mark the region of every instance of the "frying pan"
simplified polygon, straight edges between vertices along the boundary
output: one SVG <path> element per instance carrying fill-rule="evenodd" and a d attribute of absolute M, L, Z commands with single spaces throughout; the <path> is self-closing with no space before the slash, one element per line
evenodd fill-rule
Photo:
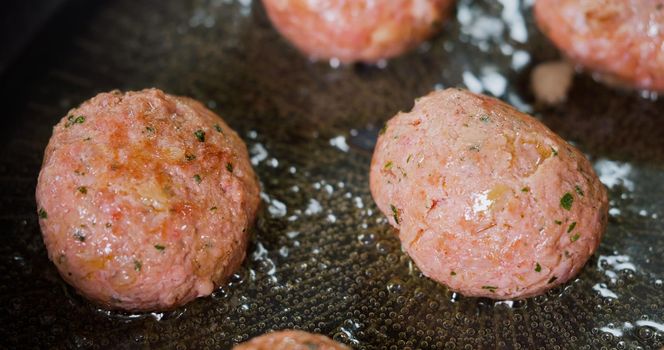
<path fill-rule="evenodd" d="M 558 58 L 558 53 L 533 26 L 529 1 L 459 1 L 457 10 L 440 35 L 418 49 L 389 62 L 384 68 L 360 65 L 333 68 L 325 62 L 311 63 L 289 46 L 271 26 L 258 0 L 118 0 L 114 1 L 70 1 L 56 13 L 2 76 L 3 123 L 0 159 L 2 198 L 0 202 L 0 347 L 9 349 L 122 348 L 223 349 L 273 329 L 295 328 L 325 334 L 359 349 L 487 349 L 657 349 L 664 345 L 664 229 L 664 114 L 664 101 L 647 94 L 606 88 L 587 75 L 577 75 L 567 103 L 547 109 L 534 103 L 527 83 L 531 68 L 539 62 Z M 100 310 L 80 297 L 60 279 L 42 244 L 33 195 L 44 149 L 54 124 L 72 107 L 101 91 L 153 87 L 199 99 L 226 119 L 246 140 L 262 184 L 264 203 L 243 268 L 212 295 L 170 312 L 134 314 Z M 577 278 L 538 297 L 515 302 L 461 297 L 424 277 L 400 248 L 396 234 L 376 208 L 368 191 L 368 168 L 378 128 L 397 111 L 411 109 L 413 99 L 435 88 L 464 86 L 499 97 L 540 118 L 546 124 L 587 153 L 610 192 L 611 207 L 609 227 L 599 249 Z"/>

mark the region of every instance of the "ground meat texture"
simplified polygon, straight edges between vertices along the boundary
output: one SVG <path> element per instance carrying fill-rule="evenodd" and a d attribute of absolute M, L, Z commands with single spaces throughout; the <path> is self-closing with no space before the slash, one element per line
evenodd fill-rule
<path fill-rule="evenodd" d="M 598 246 L 607 221 L 607 193 L 585 156 L 535 119 L 496 99 L 456 89 L 434 92 L 418 100 L 411 112 L 398 114 L 388 122 L 378 139 L 371 164 L 370 177 L 371 192 L 378 206 L 394 227 L 398 228 L 402 246 L 425 275 L 467 296 L 479 296 L 499 299 L 522 298 L 537 295 L 568 280 L 577 274 Z"/>
<path fill-rule="evenodd" d="M 249 341 L 235 346 L 232 350 L 351 350 L 347 346 L 340 344 L 322 335 L 313 334 L 302 331 L 290 330 L 285 330 L 266 334 L 252 339 Z"/>
<path fill-rule="evenodd" d="M 573 81 L 574 72 L 574 68 L 568 61 L 554 61 L 552 62 L 546 62 L 538 64 L 533 70 L 531 74 L 531 86 L 537 101 L 544 104 L 553 105 L 561 103 L 565 101 Z"/>
<path fill-rule="evenodd" d="M 542 31 L 570 58 L 588 69 L 599 73 L 599 77 L 612 82 L 649 90 L 664 90 L 664 0 L 537 0 L 534 10 L 537 22 Z"/>
<path fill-rule="evenodd" d="M 192 99 L 167 95 L 156 88 L 137 92 L 121 93 L 117 91 L 100 94 L 72 110 L 56 125 L 46 150 L 36 192 L 41 228 L 50 259 L 54 262 L 63 278 L 83 295 L 106 308 L 132 310 L 160 310 L 174 308 L 198 297 L 209 295 L 215 287 L 238 268 L 245 257 L 248 229 L 253 223 L 259 202 L 259 185 L 250 164 L 245 144 L 221 118 Z"/>
<path fill-rule="evenodd" d="M 453 4 L 453 0 L 401 0 L 379 1 L 357 0 L 262 0 L 273 24 L 286 38 L 304 53 L 314 58 L 321 59 L 336 58 L 345 63 L 356 61 L 373 62 L 398 55 L 417 45 L 435 32 Z"/>

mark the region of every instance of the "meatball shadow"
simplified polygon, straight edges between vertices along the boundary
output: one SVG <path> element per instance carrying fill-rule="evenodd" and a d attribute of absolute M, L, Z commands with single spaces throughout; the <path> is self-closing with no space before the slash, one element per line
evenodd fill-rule
<path fill-rule="evenodd" d="M 346 132 L 351 128 L 359 129 L 369 125 L 380 125 L 398 111 L 410 108 L 415 98 L 431 90 L 441 74 L 435 57 L 430 57 L 423 48 L 413 50 L 397 58 L 388 61 L 385 66 L 361 64 L 343 65 L 325 61 L 312 62 L 283 38 L 271 24 L 260 2 L 254 2 L 252 9 L 252 24 L 241 34 L 242 54 L 245 59 L 245 66 L 235 76 L 230 83 L 251 95 L 249 106 L 253 109 L 248 115 L 256 115 L 258 128 L 270 130 L 282 123 L 297 124 L 297 128 L 309 137 L 316 132 L 324 136 Z M 271 115 L 274 122 L 265 124 L 265 115 Z"/>
<path fill-rule="evenodd" d="M 664 108 L 664 99 L 655 97 L 652 93 L 607 85 L 593 78 L 592 73 L 585 71 L 576 73 L 565 102 L 552 106 L 540 105 L 536 103 L 530 83 L 532 69 L 540 63 L 555 60 L 562 60 L 561 54 L 546 36 L 537 30 L 529 42 L 529 50 L 534 57 L 530 68 L 523 71 L 514 83 L 521 95 L 536 106 L 535 115 L 539 116 L 546 125 L 564 138 L 575 143 L 585 152 L 597 157 L 606 157 L 617 160 L 639 162 L 657 166 L 664 166 L 664 119 L 661 112 Z"/>
<path fill-rule="evenodd" d="M 569 93 L 567 102 L 558 106 L 541 110 L 543 122 L 563 137 L 576 143 L 585 151 L 599 157 L 607 157 L 618 160 L 643 162 L 658 166 L 664 165 L 664 119 L 661 113 L 664 108 L 664 99 L 652 100 L 641 96 L 639 92 L 620 90 L 606 86 L 593 80 L 590 76 L 583 74 L 575 77 L 572 88 Z"/>

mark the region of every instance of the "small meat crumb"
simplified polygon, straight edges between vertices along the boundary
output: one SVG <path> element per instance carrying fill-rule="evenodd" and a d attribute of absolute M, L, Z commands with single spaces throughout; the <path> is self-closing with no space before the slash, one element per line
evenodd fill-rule
<path fill-rule="evenodd" d="M 546 104 L 553 105 L 566 101 L 568 92 L 571 87 L 574 73 L 574 68 L 568 61 L 552 61 L 539 64 L 532 72 L 531 77 L 531 85 L 537 101 Z"/>

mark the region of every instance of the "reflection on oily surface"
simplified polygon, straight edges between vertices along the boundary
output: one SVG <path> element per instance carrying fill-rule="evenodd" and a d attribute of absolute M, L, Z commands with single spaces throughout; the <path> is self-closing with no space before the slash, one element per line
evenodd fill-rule
<path fill-rule="evenodd" d="M 586 152 L 596 155 L 601 155 L 623 159 L 661 165 L 664 161 L 664 121 L 662 112 L 664 107 L 664 100 L 649 97 L 647 93 L 621 91 L 607 87 L 593 80 L 588 76 L 577 76 L 568 97 L 569 101 L 563 105 L 542 111 L 543 121 L 563 136 L 578 144 L 582 144 Z"/>
<path fill-rule="evenodd" d="M 0 173 L 5 182 L 0 201 L 3 229 L 0 239 L 0 300 L 5 306 L 0 313 L 0 345 L 10 348 L 133 348 L 138 347 L 225 348 L 273 329 L 298 328 L 327 335 L 356 348 L 580 348 L 660 348 L 664 341 L 663 298 L 664 272 L 658 258 L 664 255 L 664 203 L 659 194 L 664 191 L 659 113 L 664 103 L 606 88 L 585 76 L 576 76 L 568 103 L 548 110 L 532 104 L 527 82 L 532 65 L 559 55 L 533 27 L 529 5 L 516 1 L 460 1 L 454 17 L 435 40 L 406 55 L 388 62 L 384 68 L 357 66 L 335 68 L 324 62 L 312 63 L 288 46 L 271 27 L 258 1 L 192 1 L 117 1 L 107 3 L 84 20 L 74 13 L 81 26 L 73 38 L 63 37 L 55 59 L 42 67 L 16 67 L 46 70 L 33 80 L 15 83 L 30 99 L 8 99 L 15 111 L 10 139 L 3 140 Z M 142 88 L 155 85 L 171 93 L 189 95 L 202 101 L 227 120 L 246 142 L 263 187 L 263 206 L 244 267 L 210 298 L 200 299 L 169 313 L 123 314 L 98 311 L 64 285 L 46 256 L 35 215 L 34 188 L 43 150 L 55 122 L 70 108 L 101 90 Z M 499 97 L 537 117 L 589 155 L 600 178 L 610 191 L 610 224 L 599 249 L 576 279 L 541 296 L 520 301 L 497 302 L 460 296 L 423 277 L 407 257 L 368 193 L 368 171 L 373 141 L 383 122 L 400 110 L 410 110 L 414 99 L 435 87 L 460 86 Z"/>

